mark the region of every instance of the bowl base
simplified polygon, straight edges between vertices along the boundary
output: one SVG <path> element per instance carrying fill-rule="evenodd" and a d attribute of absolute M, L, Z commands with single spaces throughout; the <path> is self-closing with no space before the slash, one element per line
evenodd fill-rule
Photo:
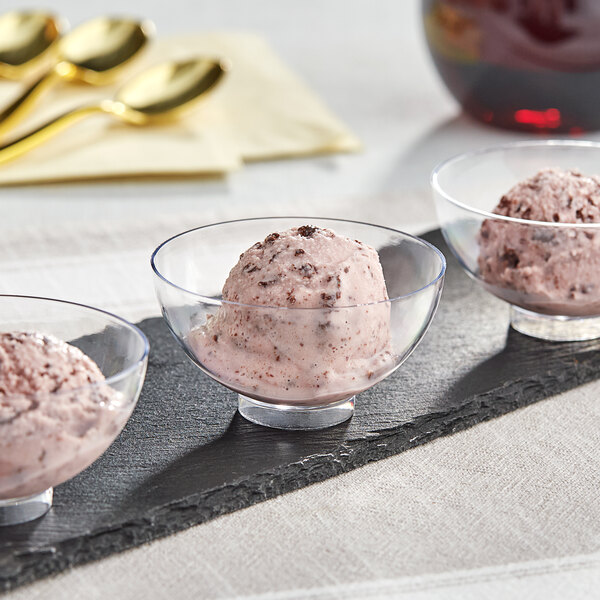
<path fill-rule="evenodd" d="M 298 430 L 311 430 L 328 428 L 343 422 L 352 417 L 354 410 L 354 397 L 332 404 L 324 406 L 312 407 L 268 404 L 239 394 L 239 401 L 238 410 L 243 417 L 256 424 L 277 429 Z"/>
<path fill-rule="evenodd" d="M 533 312 L 511 305 L 510 310 L 510 323 L 513 328 L 523 334 L 536 338 L 553 341 L 582 341 L 600 338 L 600 317 L 575 317 L 546 315 Z"/>
<path fill-rule="evenodd" d="M 0 526 L 6 526 L 15 525 L 31 521 L 39 518 L 46 514 L 52 505 L 53 492 L 53 488 L 49 488 L 43 492 L 28 497 L 5 500 L 0 499 Z"/>

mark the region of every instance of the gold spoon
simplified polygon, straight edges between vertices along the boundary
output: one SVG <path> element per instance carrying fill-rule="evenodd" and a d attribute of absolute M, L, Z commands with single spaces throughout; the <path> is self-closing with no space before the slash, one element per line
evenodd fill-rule
<path fill-rule="evenodd" d="M 145 45 L 153 32 L 153 25 L 149 22 L 143 23 L 127 19 L 102 17 L 91 20 L 77 27 L 65 35 L 58 43 L 58 62 L 32 84 L 14 101 L 0 113 L 0 137 L 17 124 L 31 109 L 34 103 L 45 90 L 60 80 L 84 82 L 95 85 L 103 85 L 111 82 L 123 66 L 134 58 Z"/>
<path fill-rule="evenodd" d="M 130 124 L 141 125 L 165 120 L 176 115 L 215 87 L 229 68 L 228 62 L 203 58 L 197 58 L 179 62 L 166 62 L 153 67 L 139 74 L 121 88 L 113 100 L 104 100 L 97 104 L 85 105 L 65 113 L 20 138 L 0 147 L 0 164 L 13 159 L 36 147 L 70 125 L 92 114 L 103 113 L 111 114 Z"/>
<path fill-rule="evenodd" d="M 52 14 L 36 11 L 11 11 L 0 16 L 0 77 L 12 79 L 19 79 L 27 75 L 48 53 L 60 36 L 63 23 Z"/>

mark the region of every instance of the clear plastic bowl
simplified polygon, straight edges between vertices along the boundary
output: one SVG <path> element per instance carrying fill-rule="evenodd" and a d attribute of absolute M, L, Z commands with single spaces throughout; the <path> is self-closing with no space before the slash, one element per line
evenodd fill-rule
<path fill-rule="evenodd" d="M 412 352 L 428 328 L 439 302 L 445 271 L 445 259 L 441 252 L 427 242 L 393 229 L 343 220 L 312 218 L 279 218 L 275 217 L 217 223 L 182 233 L 164 242 L 153 253 L 151 261 L 155 276 L 155 285 L 162 312 L 172 332 L 192 361 L 211 377 L 239 394 L 239 411 L 244 417 L 258 424 L 285 429 L 308 429 L 328 427 L 350 418 L 354 409 L 354 396 L 390 375 Z M 238 261 L 241 253 L 271 233 L 303 225 L 318 226 L 366 243 L 378 251 L 390 300 L 370 304 L 324 308 L 271 307 L 223 301 L 221 289 L 231 269 Z M 248 341 L 242 350 L 233 342 L 212 354 L 199 334 L 211 318 L 240 322 Z M 303 381 L 313 382 L 311 372 L 328 372 L 324 385 L 288 385 L 285 376 L 275 377 L 270 371 L 282 373 L 281 364 L 299 369 Z M 264 378 L 249 380 L 245 368 L 249 356 L 265 365 Z M 335 350 L 345 346 L 347 359 Z M 349 331 L 356 341 L 348 342 Z"/>
<path fill-rule="evenodd" d="M 5 419 L 0 421 L 0 525 L 13 525 L 40 517 L 51 507 L 52 488 L 76 475 L 97 459 L 121 432 L 137 402 L 145 375 L 149 348 L 147 338 L 137 327 L 114 315 L 91 307 L 53 299 L 23 296 L 0 295 L 0 332 L 35 332 L 53 336 L 79 348 L 97 364 L 106 379 L 102 382 L 91 383 L 73 390 L 41 393 L 31 396 L 0 398 Z"/>
<path fill-rule="evenodd" d="M 600 173 L 600 143 L 548 140 L 521 142 L 488 148 L 454 157 L 441 164 L 433 171 L 431 181 L 438 218 L 446 241 L 466 272 L 483 285 L 485 289 L 510 304 L 510 319 L 512 327 L 526 335 L 554 341 L 581 341 L 600 337 L 600 224 L 571 224 L 560 222 L 542 222 L 496 215 L 491 212 L 511 187 L 545 168 L 577 169 L 588 175 Z"/>

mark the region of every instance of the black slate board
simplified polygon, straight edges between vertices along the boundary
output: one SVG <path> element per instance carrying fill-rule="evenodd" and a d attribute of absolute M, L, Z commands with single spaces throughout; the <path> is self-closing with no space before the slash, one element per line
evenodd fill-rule
<path fill-rule="evenodd" d="M 236 395 L 211 381 L 185 357 L 160 318 L 140 323 L 152 343 L 147 379 L 139 404 L 122 435 L 92 467 L 55 490 L 54 507 L 46 517 L 30 524 L 0 528 L 0 590 L 6 590 L 63 569 L 126 549 L 335 475 L 484 421 L 596 378 L 600 372 L 600 341 L 573 344 L 544 342 L 525 337 L 508 328 L 507 306 L 489 295 L 462 272 L 437 231 L 424 236 L 440 248 L 449 259 L 446 284 L 439 312 L 426 338 L 412 356 L 393 376 L 359 396 L 352 421 L 320 432 L 287 432 L 266 429 L 249 423 L 236 413 Z"/>

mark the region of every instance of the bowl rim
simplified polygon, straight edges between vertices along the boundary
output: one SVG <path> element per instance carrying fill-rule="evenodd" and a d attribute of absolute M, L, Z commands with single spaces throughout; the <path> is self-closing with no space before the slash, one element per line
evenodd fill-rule
<path fill-rule="evenodd" d="M 92 311 L 111 318 L 119 322 L 124 325 L 142 340 L 143 346 L 141 355 L 128 367 L 100 381 L 93 382 L 76 388 L 54 392 L 42 392 L 41 395 L 46 396 L 56 396 L 64 394 L 72 394 L 80 392 L 84 390 L 109 385 L 117 381 L 124 379 L 146 362 L 149 354 L 150 346 L 147 337 L 141 329 L 126 319 L 108 311 L 85 304 L 54 298 L 39 296 L 12 294 L 0 294 L 0 302 L 4 299 L 18 299 L 48 302 L 76 307 Z M 33 394 L 26 397 L 35 397 L 39 394 Z"/>
<path fill-rule="evenodd" d="M 315 311 L 345 309 L 369 306 L 395 302 L 418 294 L 437 283 L 445 274 L 447 265 L 445 256 L 437 247 L 417 236 L 389 227 L 360 221 L 330 217 L 312 217 L 288 215 L 280 216 L 256 217 L 223 221 L 192 228 L 174 235 L 159 244 L 152 253 L 150 260 L 152 269 L 155 275 L 168 285 L 180 291 L 193 296 L 208 304 L 237 306 L 247 308 L 274 309 L 294 311 Z M 325 308 L 321 307 L 298 307 L 276 306 L 240 303 L 213 297 L 189 290 L 171 281 L 161 273 L 156 264 L 156 258 L 160 251 L 173 241 L 179 238 L 207 228 L 240 223 L 256 221 L 287 220 L 285 219 L 312 220 L 349 223 L 388 230 L 411 239 L 423 245 L 436 254 L 440 261 L 441 267 L 435 278 L 420 288 L 406 294 L 374 302 Z"/>
<path fill-rule="evenodd" d="M 433 190 L 448 202 L 460 208 L 488 219 L 497 220 L 539 227 L 545 227 L 557 229 L 600 229 L 600 223 L 593 223 L 589 224 L 540 221 L 531 220 L 501 215 L 472 207 L 458 200 L 444 190 L 439 181 L 439 176 L 444 169 L 458 162 L 475 158 L 488 154 L 516 149 L 547 147 L 561 147 L 592 148 L 600 150 L 600 142 L 580 140 L 572 140 L 553 139 L 549 140 L 525 140 L 484 147 L 452 156 L 439 163 L 432 171 L 430 177 L 430 184 Z"/>

